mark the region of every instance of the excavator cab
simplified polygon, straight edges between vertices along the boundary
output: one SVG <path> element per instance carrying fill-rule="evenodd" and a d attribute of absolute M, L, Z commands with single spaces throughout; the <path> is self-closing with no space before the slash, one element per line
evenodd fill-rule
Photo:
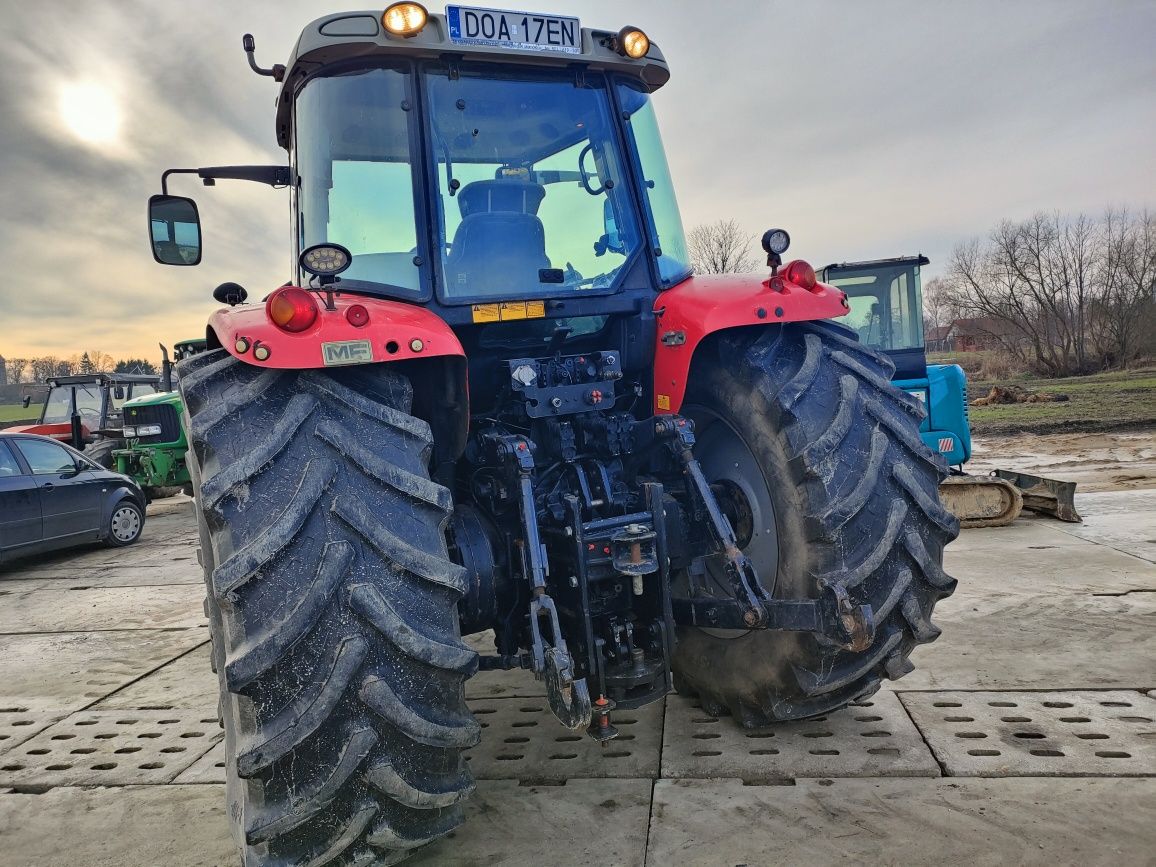
<path fill-rule="evenodd" d="M 829 265 L 821 272 L 823 281 L 839 287 L 847 294 L 850 310 L 845 321 L 858 332 L 860 341 L 888 355 L 895 365 L 893 383 L 924 403 L 927 414 L 920 427 L 920 435 L 927 446 L 942 456 L 950 466 L 961 466 L 971 458 L 971 438 L 967 410 L 966 374 L 958 365 L 928 364 L 925 355 L 920 269 L 930 261 L 923 255 Z"/>
<path fill-rule="evenodd" d="M 850 311 L 844 321 L 858 333 L 861 342 L 887 355 L 895 365 L 892 383 L 921 401 L 927 413 L 920 426 L 921 440 L 955 469 L 939 488 L 941 500 L 965 528 L 1001 526 L 1012 523 L 1024 507 L 1069 522 L 1081 521 L 1074 505 L 1075 483 L 999 469 L 988 476 L 972 476 L 961 469 L 972 455 L 966 375 L 958 364 L 927 364 L 922 311 L 920 268 L 930 263 L 924 255 L 828 265 L 821 273 L 821 280 L 846 292 Z"/>

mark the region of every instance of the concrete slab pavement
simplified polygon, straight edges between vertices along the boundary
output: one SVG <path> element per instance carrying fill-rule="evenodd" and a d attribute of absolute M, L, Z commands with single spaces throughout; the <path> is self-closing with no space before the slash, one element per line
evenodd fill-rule
<path fill-rule="evenodd" d="M 1131 518 L 1126 499 L 1113 502 L 1117 523 L 1087 521 L 1077 534 L 1051 520 L 1027 519 L 1003 530 L 967 531 L 948 552 L 947 570 L 960 579 L 959 591 L 935 611 L 942 638 L 915 653 L 916 672 L 881 691 L 843 728 L 832 718 L 803 725 L 831 733 L 817 749 L 838 751 L 844 772 L 880 774 L 856 779 L 841 776 L 838 764 L 763 767 L 761 781 L 786 776 L 788 785 L 742 785 L 752 762 L 778 760 L 769 753 L 713 772 L 709 763 L 734 751 L 737 740 L 749 753 L 788 742 L 786 728 L 757 743 L 728 719 L 719 719 L 720 737 L 696 737 L 715 724 L 679 716 L 681 698 L 672 697 L 664 720 L 661 707 L 614 714 L 626 737 L 601 749 L 555 724 L 541 708 L 543 688 L 528 672 L 486 672 L 469 681 L 467 696 L 488 727 L 473 760 L 480 787 L 466 807 L 471 821 L 450 838 L 416 855 L 415 864 L 651 864 L 826 863 L 849 859 L 912 863 L 1138 863 L 1156 847 L 1156 778 L 903 778 L 907 745 L 925 773 L 963 773 L 945 746 L 937 763 L 928 748 L 981 720 L 980 714 L 940 708 L 938 717 L 915 710 L 935 701 L 927 690 L 962 692 L 967 701 L 981 689 L 1008 703 L 1010 692 L 1123 689 L 1147 702 L 1141 690 L 1156 690 L 1156 644 L 1150 635 L 1156 597 L 1156 564 L 1128 549 L 1117 528 Z M 181 766 L 163 769 L 164 785 L 84 789 L 26 778 L 0 781 L 0 817 L 5 865 L 228 865 L 236 862 L 223 807 L 223 748 L 216 723 L 216 679 L 209 667 L 190 501 L 153 503 L 145 539 L 131 549 L 79 551 L 0 571 L 0 725 L 0 734 L 30 727 L 33 734 L 0 738 L 0 766 L 26 749 L 53 749 L 54 736 L 75 733 L 85 714 L 139 720 L 150 710 L 171 719 L 187 714 L 205 729 L 203 749 L 163 754 Z M 736 775 L 733 779 L 670 780 L 673 773 Z M 1138 496 L 1133 511 L 1156 521 L 1156 505 Z M 483 635 L 468 640 L 490 653 L 493 638 Z M 864 743 L 872 762 L 851 768 Z M 4 712 L 29 723 L 5 727 Z M 1117 720 L 1144 735 L 1146 723 Z M 597 778 L 613 764 L 622 778 Z M 1126 710 L 1125 716 L 1150 719 L 1155 713 Z M 1032 692 L 1031 701 L 1065 700 Z M 633 753 L 610 760 L 606 751 Z M 1029 765 L 1014 773 L 1041 773 Z"/>
<path fill-rule="evenodd" d="M 5 867 L 154 867 L 222 867 L 236 863 L 235 848 L 230 834 L 223 785 L 137 786 L 110 788 L 55 788 L 40 794 L 0 794 L 0 837 Z"/>
<path fill-rule="evenodd" d="M 1022 692 L 910 692 L 901 694 L 901 700 L 949 776 L 1156 776 L 1156 701 L 1138 692 L 1116 690 L 1112 691 Z"/>
<path fill-rule="evenodd" d="M 1061 524 L 1060 528 L 1066 533 L 1123 551 L 1156 564 L 1156 490 L 1141 490 L 1078 494 L 1075 499 L 1077 510 L 1085 520 L 1079 524 Z"/>
<path fill-rule="evenodd" d="M 895 694 L 882 690 L 870 698 L 822 717 L 765 728 L 743 729 L 730 719 L 712 717 L 696 702 L 680 696 L 669 696 L 663 733 L 662 778 L 737 778 L 750 783 L 807 777 L 860 776 L 939 776 L 940 768 Z"/>
<path fill-rule="evenodd" d="M 207 637 L 207 629 L 150 630 L 138 629 L 97 632 L 82 632 L 28 635 L 0 635 L 0 705 L 23 707 L 32 711 L 78 710 L 92 704 L 148 674 L 204 642 Z"/>
<path fill-rule="evenodd" d="M 658 780 L 655 785 L 646 864 L 656 867 L 701 865 L 850 864 L 952 865 L 1065 864 L 1096 865 L 1151 864 L 1156 831 L 1156 779 L 997 779 L 806 779 L 789 786 L 745 786 L 738 780 Z"/>
<path fill-rule="evenodd" d="M 208 641 L 188 653 L 170 662 L 158 670 L 115 692 L 94 705 L 93 709 L 163 709 L 170 708 L 215 709 L 218 701 L 219 689 L 217 677 L 210 667 L 211 643 Z"/>
<path fill-rule="evenodd" d="M 202 586 L 180 584 L 146 587 L 70 587 L 65 589 L 39 588 L 8 595 L 0 606 L 0 634 L 85 632 L 109 629 L 127 630 L 140 629 L 185 629 L 208 628 L 202 607 L 204 591 Z"/>

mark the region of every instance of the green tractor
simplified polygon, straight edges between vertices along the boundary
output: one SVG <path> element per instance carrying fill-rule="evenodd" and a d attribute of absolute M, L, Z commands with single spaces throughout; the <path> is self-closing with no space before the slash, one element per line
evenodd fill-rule
<path fill-rule="evenodd" d="M 184 407 L 179 393 L 174 386 L 172 367 L 166 347 L 161 345 L 163 357 L 162 391 L 130 400 L 123 407 L 123 434 L 128 447 L 112 452 L 117 471 L 130 476 L 140 485 L 150 500 L 166 498 L 182 491 L 192 496 L 193 490 L 185 458 L 188 442 L 183 423 Z M 178 342 L 174 347 L 174 361 L 178 363 L 206 349 L 206 342 L 203 338 Z"/>
<path fill-rule="evenodd" d="M 175 176 L 256 181 L 289 190 L 295 267 L 255 304 L 236 282 L 218 285 L 205 350 L 179 365 L 225 739 L 227 811 L 244 865 L 389 865 L 457 828 L 474 785 L 467 754 L 485 729 L 464 701 L 464 681 L 479 670 L 520 668 L 542 682 L 562 740 L 622 738 L 611 717 L 679 693 L 747 728 L 818 716 L 861 700 L 911 669 L 911 651 L 938 636 L 931 610 L 956 584 L 942 569 L 943 548 L 959 529 L 936 495 L 948 465 L 919 438 L 924 405 L 889 381 L 894 366 L 839 322 L 850 303 L 804 260 L 783 261 L 790 237 L 773 229 L 762 238 L 771 274 L 694 275 L 655 116 L 655 94 L 671 76 L 662 52 L 639 28 L 583 28 L 575 17 L 457 7 L 436 14 L 408 1 L 377 11 L 336 13 L 307 25 L 286 64 L 260 68 L 245 37 L 250 66 L 279 85 L 275 131 L 287 164 L 168 169 L 149 205 L 151 254 L 163 265 L 196 265 L 203 239 L 195 201 L 167 191 Z M 479 655 L 460 636 L 494 630 L 493 651 Z"/>

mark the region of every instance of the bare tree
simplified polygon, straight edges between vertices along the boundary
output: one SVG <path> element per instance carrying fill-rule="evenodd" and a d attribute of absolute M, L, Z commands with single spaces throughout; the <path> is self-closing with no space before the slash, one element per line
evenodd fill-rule
<path fill-rule="evenodd" d="M 1096 303 L 1090 331 L 1103 366 L 1126 366 L 1148 347 L 1143 344 L 1146 337 L 1150 340 L 1156 323 L 1156 217 L 1147 210 L 1134 217 L 1124 210 L 1109 210 L 1104 217 L 1104 261 L 1101 275 L 1102 292 Z"/>
<path fill-rule="evenodd" d="M 1054 376 L 1088 371 L 1088 316 L 1102 264 L 1102 231 L 1098 223 L 1083 216 L 1068 219 L 1055 214 L 1038 214 L 1020 223 L 1005 221 L 997 226 L 985 244 L 976 240 L 959 245 L 951 256 L 946 293 L 952 304 L 990 322 L 991 335 L 1013 354 Z"/>
<path fill-rule="evenodd" d="M 743 273 L 755 270 L 758 261 L 751 251 L 755 238 L 743 232 L 735 220 L 729 219 L 695 227 L 688 235 L 688 247 L 694 272 L 701 274 Z"/>
<path fill-rule="evenodd" d="M 923 286 L 923 312 L 926 325 L 931 329 L 936 329 L 950 324 L 957 317 L 958 312 L 952 302 L 950 288 L 947 281 L 941 277 L 936 277 Z"/>
<path fill-rule="evenodd" d="M 24 374 L 29 365 L 29 359 L 23 358 L 11 358 L 6 360 L 8 374 L 10 383 L 20 383 L 24 381 Z"/>
<path fill-rule="evenodd" d="M 115 362 L 112 356 L 105 352 L 98 350 L 89 350 L 87 353 L 91 363 L 93 371 L 98 372 L 109 372 L 113 370 L 115 366 Z"/>
<path fill-rule="evenodd" d="M 33 381 L 39 383 L 52 376 L 58 375 L 58 371 L 61 363 L 60 359 L 53 356 L 34 357 L 30 361 L 30 368 Z"/>

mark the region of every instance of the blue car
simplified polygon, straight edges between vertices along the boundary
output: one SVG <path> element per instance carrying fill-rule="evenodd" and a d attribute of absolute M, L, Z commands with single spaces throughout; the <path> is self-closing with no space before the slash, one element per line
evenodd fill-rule
<path fill-rule="evenodd" d="M 70 447 L 46 436 L 0 431 L 0 562 L 52 550 L 99 542 L 115 547 L 131 545 L 139 539 L 144 526 L 146 499 L 141 489 L 131 478 L 104 468 Z"/>

